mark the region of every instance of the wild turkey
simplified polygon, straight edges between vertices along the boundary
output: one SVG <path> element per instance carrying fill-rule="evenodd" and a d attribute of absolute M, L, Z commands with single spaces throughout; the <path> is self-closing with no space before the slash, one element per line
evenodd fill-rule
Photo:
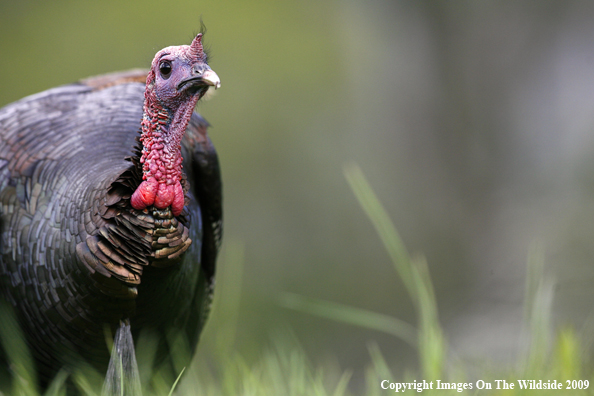
<path fill-rule="evenodd" d="M 157 53 L 148 72 L 138 70 L 95 77 L 30 96 L 0 109 L 0 293 L 15 312 L 35 360 L 41 381 L 46 384 L 61 367 L 71 365 L 81 358 L 105 372 L 110 352 L 106 345 L 106 326 L 114 333 L 122 321 L 128 320 L 135 338 L 141 330 L 158 334 L 160 355 L 166 350 L 165 335 L 174 330 L 183 332 L 193 352 L 206 317 L 211 300 L 216 258 L 221 239 L 222 221 L 221 183 L 218 159 L 207 133 L 208 123 L 193 110 L 197 102 L 211 86 L 220 87 L 219 77 L 207 66 L 201 33 L 188 45 L 167 47 Z"/>

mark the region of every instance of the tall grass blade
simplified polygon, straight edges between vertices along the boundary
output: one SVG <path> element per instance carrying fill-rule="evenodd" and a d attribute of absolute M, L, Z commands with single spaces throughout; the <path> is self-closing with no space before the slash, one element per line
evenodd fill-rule
<path fill-rule="evenodd" d="M 66 379 L 68 378 L 68 374 L 65 370 L 61 370 L 52 381 L 50 385 L 44 394 L 44 396 L 60 396 L 66 394 L 65 385 Z"/>
<path fill-rule="evenodd" d="M 527 270 L 525 306 L 526 323 L 524 324 L 529 328 L 530 340 L 524 369 L 527 375 L 538 373 L 538 369 L 542 367 L 542 362 L 546 361 L 549 354 L 551 341 L 552 311 L 552 306 L 554 294 L 554 282 L 550 279 L 546 278 L 544 274 L 544 256 L 542 246 L 536 243 L 531 246 L 529 253 Z"/>
<path fill-rule="evenodd" d="M 26 396 L 38 396 L 37 381 L 33 361 L 25 340 L 21 332 L 12 308 L 2 300 L 0 300 L 0 331 L 0 340 L 10 366 L 13 378 L 12 386 L 13 388 L 12 394 Z"/>
<path fill-rule="evenodd" d="M 425 379 L 430 380 L 440 379 L 442 375 L 446 354 L 446 342 L 438 318 L 437 305 L 426 261 L 424 257 L 420 256 L 414 259 L 411 264 L 418 294 L 419 300 L 418 308 L 419 314 L 419 352 L 422 370 Z"/>
<path fill-rule="evenodd" d="M 582 360 L 582 351 L 579 339 L 574 329 L 570 327 L 567 327 L 560 331 L 557 338 L 556 351 L 556 360 L 558 363 L 558 368 L 556 371 L 559 373 L 561 380 L 572 380 L 576 378 L 582 378 L 581 362 Z"/>
<path fill-rule="evenodd" d="M 406 342 L 413 347 L 417 347 L 417 342 L 416 329 L 411 325 L 401 320 L 389 316 L 358 308 L 348 306 L 333 302 L 326 301 L 290 293 L 284 293 L 281 297 L 280 304 L 287 308 L 304 312 L 317 316 L 383 332 L 399 338 Z"/>
<path fill-rule="evenodd" d="M 526 278 L 524 302 L 524 320 L 526 325 L 530 323 L 533 312 L 535 300 L 539 286 L 542 282 L 544 278 L 544 250 L 541 242 L 534 241 L 529 247 L 526 271 Z"/>
<path fill-rule="evenodd" d="M 153 378 L 153 367 L 155 363 L 158 344 L 156 334 L 149 331 L 141 332 L 136 342 L 136 356 L 140 375 L 141 389 L 148 389 L 152 378 Z"/>
<path fill-rule="evenodd" d="M 387 379 L 388 380 L 393 381 L 395 378 L 384 357 L 377 343 L 373 342 L 368 345 L 368 349 L 371 359 L 373 367 L 373 372 L 377 374 L 377 378 Z"/>
<path fill-rule="evenodd" d="M 73 376 L 74 381 L 76 385 L 81 394 L 87 396 L 98 396 L 97 389 L 92 383 L 84 372 L 80 371 L 76 371 Z"/>
<path fill-rule="evenodd" d="M 130 327 L 130 325 L 127 321 L 121 323 L 115 334 L 113 347 L 109 364 L 102 392 L 102 396 L 113 396 L 117 395 L 138 396 L 142 396 L 138 366 L 136 360 L 134 344 Z"/>
<path fill-rule="evenodd" d="M 184 372 L 186 368 L 185 366 L 181 371 L 180 373 L 173 384 L 171 389 L 168 395 L 168 396 L 172 396 L 173 393 L 176 387 Z"/>
<path fill-rule="evenodd" d="M 422 370 L 426 380 L 433 380 L 441 377 L 446 351 L 445 339 L 438 318 L 437 305 L 427 265 L 423 258 L 411 259 L 401 238 L 385 209 L 375 194 L 358 165 L 352 163 L 345 166 L 344 170 L 345 176 L 358 201 L 372 223 L 392 260 L 394 266 L 416 307 L 419 323 L 419 332 L 418 343 Z"/>
<path fill-rule="evenodd" d="M 352 376 L 352 371 L 347 371 L 343 373 L 343 374 L 340 378 L 332 395 L 333 396 L 342 396 L 346 394 L 348 385 Z"/>
<path fill-rule="evenodd" d="M 122 357 L 123 356 L 119 355 L 119 363 L 120 381 L 120 396 L 124 396 L 124 373 L 123 366 Z"/>
<path fill-rule="evenodd" d="M 351 163 L 344 166 L 344 174 L 352 190 L 364 211 L 374 226 L 399 275 L 412 299 L 416 300 L 416 291 L 414 285 L 413 277 L 410 266 L 410 258 L 406 248 L 399 234 L 391 221 L 389 216 L 370 186 L 358 165 Z"/>

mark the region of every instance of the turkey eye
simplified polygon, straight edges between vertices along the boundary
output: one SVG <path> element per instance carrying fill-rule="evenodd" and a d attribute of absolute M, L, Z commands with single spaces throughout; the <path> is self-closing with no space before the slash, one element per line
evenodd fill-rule
<path fill-rule="evenodd" d="M 162 77 L 166 78 L 169 77 L 170 74 L 172 70 L 172 66 L 170 62 L 168 61 L 163 61 L 159 66 L 160 74 L 161 72 Z"/>

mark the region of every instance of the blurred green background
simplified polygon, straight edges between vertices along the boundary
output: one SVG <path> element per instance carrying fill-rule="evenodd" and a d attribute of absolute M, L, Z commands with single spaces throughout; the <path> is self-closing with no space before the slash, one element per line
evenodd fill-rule
<path fill-rule="evenodd" d="M 594 3 L 579 1 L 388 1 L 384 0 L 224 1 L 19 1 L 0 1 L 0 106 L 45 89 L 97 74 L 149 65 L 155 52 L 165 46 L 189 43 L 203 20 L 209 30 L 204 41 L 211 47 L 211 66 L 221 78 L 223 88 L 197 109 L 213 126 L 210 133 L 222 162 L 224 182 L 225 236 L 215 308 L 202 340 L 202 358 L 206 359 L 222 341 L 216 339 L 227 328 L 237 328 L 225 347 L 254 360 L 276 333 L 293 333 L 314 363 L 331 361 L 359 373 L 369 360 L 367 342 L 376 341 L 390 364 L 400 368 L 414 364 L 415 352 L 407 344 L 387 335 L 287 310 L 278 304 L 285 291 L 319 298 L 395 316 L 414 323 L 414 310 L 373 228 L 358 205 L 343 176 L 343 165 L 351 160 L 359 164 L 390 213 L 409 249 L 426 254 L 434 284 L 442 320 L 452 353 L 469 360 L 510 361 L 522 347 L 521 321 L 526 255 L 533 240 L 542 244 L 548 273 L 556 279 L 555 322 L 585 329 L 592 318 L 594 265 L 594 95 Z"/>

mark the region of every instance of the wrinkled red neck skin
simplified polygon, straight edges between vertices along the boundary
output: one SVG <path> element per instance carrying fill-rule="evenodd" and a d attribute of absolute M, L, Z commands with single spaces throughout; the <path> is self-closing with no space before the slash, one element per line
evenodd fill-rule
<path fill-rule="evenodd" d="M 175 111 L 164 108 L 156 98 L 149 84 L 145 93 L 144 113 L 141 123 L 141 142 L 143 147 L 140 161 L 142 165 L 143 175 L 143 181 L 132 195 L 131 204 L 134 209 L 141 210 L 152 205 L 159 209 L 164 209 L 171 205 L 173 216 L 180 216 L 184 206 L 184 195 L 181 183 L 182 166 L 181 141 L 198 100 L 198 95 L 187 97 L 180 101 L 179 106 Z"/>

